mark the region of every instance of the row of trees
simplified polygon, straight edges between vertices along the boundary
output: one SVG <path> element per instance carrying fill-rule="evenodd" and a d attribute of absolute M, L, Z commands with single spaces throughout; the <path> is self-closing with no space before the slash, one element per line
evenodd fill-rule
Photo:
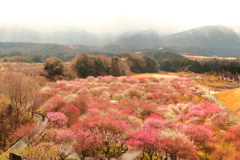
<path fill-rule="evenodd" d="M 184 72 L 190 71 L 196 73 L 203 73 L 211 71 L 207 64 L 202 64 L 197 61 L 188 60 L 184 60 L 176 59 L 172 58 L 174 59 L 166 59 L 159 62 L 160 66 L 160 70 L 174 72 L 186 71 Z"/>
<path fill-rule="evenodd" d="M 69 73 L 74 71 L 78 76 L 79 77 L 85 78 L 89 76 L 95 76 L 93 77 L 108 75 L 119 76 L 123 76 L 132 73 L 151 73 L 158 72 L 158 63 L 152 58 L 148 56 L 144 55 L 133 55 L 127 54 L 126 53 L 124 57 L 118 56 L 112 57 L 112 58 L 105 55 L 101 55 L 95 56 L 85 53 L 80 53 L 75 56 L 70 65 L 66 66 L 66 69 L 68 66 L 68 73 L 66 72 L 66 76 L 70 77 Z M 52 79 L 55 76 L 60 75 L 64 76 L 64 70 L 65 66 L 63 65 L 63 61 L 56 57 L 51 57 L 47 59 L 46 59 L 44 63 L 44 68 L 47 72 L 47 76 Z"/>
<path fill-rule="evenodd" d="M 231 72 L 233 74 L 239 73 L 239 63 L 238 59 L 234 60 L 223 60 L 215 58 L 216 59 L 201 59 L 197 61 L 189 60 L 183 56 L 175 52 L 170 51 L 158 52 L 160 51 L 151 54 L 152 58 L 150 56 L 124 53 L 125 54 L 112 55 L 108 58 L 107 54 L 100 55 L 96 52 L 96 56 L 82 53 L 82 55 L 78 54 L 74 56 L 73 54 L 69 55 L 68 60 L 75 59 L 72 61 L 78 61 L 79 65 L 75 67 L 74 71 L 79 70 L 84 70 L 82 74 L 83 77 L 88 77 L 85 75 L 91 75 L 95 76 L 102 75 L 109 75 L 109 74 L 117 76 L 121 75 L 125 75 L 129 73 L 129 71 L 135 73 L 158 72 L 158 69 L 165 71 L 175 72 L 184 71 L 189 71 L 199 73 L 210 72 L 214 71 L 220 73 L 227 71 Z M 9 55 L 13 55 L 10 57 L 4 57 L 2 61 L 9 62 L 25 62 L 30 63 L 37 62 L 41 62 L 49 56 L 44 58 L 43 55 L 37 55 L 30 57 L 23 56 L 20 52 L 13 52 Z M 63 60 L 60 53 L 59 55 L 54 55 L 61 58 L 61 60 L 66 61 L 65 58 Z M 94 70 L 92 69 L 87 70 L 86 67 L 94 68 Z M 155 59 L 159 63 L 155 66 Z M 86 63 L 86 65 L 80 65 L 80 63 Z M 122 65 L 124 67 L 119 68 L 118 65 Z M 122 63 L 115 65 L 112 63 Z M 127 62 L 119 62 L 124 60 Z M 93 62 L 96 64 L 93 67 Z M 159 68 L 156 68 L 158 64 Z M 69 69 L 66 70 L 69 72 Z M 91 74 L 88 73 L 91 72 Z"/>
<path fill-rule="evenodd" d="M 208 66 L 211 71 L 214 71 L 218 73 L 229 72 L 230 72 L 235 75 L 239 73 L 240 73 L 240 63 L 239 59 L 230 59 L 232 60 L 222 59 L 215 58 L 213 59 L 204 59 L 200 60 L 200 63 L 205 64 Z"/>
<path fill-rule="evenodd" d="M 165 52 L 158 52 L 154 55 L 154 59 L 146 55 L 128 54 L 128 53 L 117 55 L 113 57 L 109 57 L 105 55 L 98 55 L 96 56 L 84 53 L 77 54 L 70 64 L 64 66 L 62 61 L 55 57 L 51 57 L 47 59 L 44 63 L 44 68 L 48 73 L 48 78 L 51 78 L 57 75 L 63 75 L 68 78 L 65 79 L 70 79 L 74 76 L 74 72 L 79 77 L 85 78 L 89 76 L 94 76 L 94 77 L 107 75 L 120 76 L 127 75 L 133 73 L 156 73 L 160 70 L 172 72 L 179 72 L 183 71 L 187 72 L 204 73 L 214 71 L 218 73 L 222 73 L 228 71 L 234 74 L 240 73 L 240 68 L 237 61 L 231 62 L 218 60 L 198 62 L 199 61 L 188 60 L 184 57 L 176 53 L 167 51 Z"/>
<path fill-rule="evenodd" d="M 211 70 L 218 72 L 219 73 L 229 72 L 234 75 L 238 76 L 240 72 L 240 66 L 238 65 L 233 65 L 229 66 L 221 65 L 222 66 L 215 67 Z"/>
<path fill-rule="evenodd" d="M 4 57 L 3 60 L 5 62 L 18 62 L 33 63 L 40 63 L 41 62 L 38 57 L 33 57 L 19 56 L 14 56 L 12 57 Z"/>

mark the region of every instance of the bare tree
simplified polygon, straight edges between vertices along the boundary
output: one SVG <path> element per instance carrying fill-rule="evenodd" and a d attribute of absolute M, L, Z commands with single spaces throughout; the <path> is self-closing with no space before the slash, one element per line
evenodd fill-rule
<path fill-rule="evenodd" d="M 38 86 L 36 82 L 32 79 L 26 76 L 22 73 L 12 72 L 8 72 L 1 75 L 0 80 L 0 92 L 5 95 L 9 102 L 13 108 L 13 111 L 12 116 L 15 116 L 18 121 L 22 122 L 27 121 L 32 118 L 32 114 L 28 114 L 28 109 L 32 104 L 33 97 L 33 93 L 38 89 Z"/>

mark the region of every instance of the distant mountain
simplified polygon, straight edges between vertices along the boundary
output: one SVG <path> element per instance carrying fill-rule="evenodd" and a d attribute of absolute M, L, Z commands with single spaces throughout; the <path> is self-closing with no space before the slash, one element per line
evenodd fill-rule
<path fill-rule="evenodd" d="M 107 46 L 107 50 L 116 53 L 123 51 L 130 52 L 135 51 L 140 51 L 147 48 L 150 49 L 155 49 L 171 47 L 201 47 L 215 49 L 240 49 L 240 36 L 236 33 L 240 33 L 240 27 L 227 27 L 222 25 L 210 26 L 205 26 L 169 35 L 162 37 L 159 33 L 152 29 L 148 30 L 143 30 L 141 29 L 127 32 L 117 37 L 113 37 L 115 36 L 110 34 L 99 35 L 97 36 L 90 33 L 83 29 L 79 28 L 69 28 L 61 29 L 56 28 L 55 31 L 43 32 L 38 31 L 34 29 L 26 28 L 18 26 L 10 25 L 0 25 L 0 42 L 15 42 L 46 43 L 68 45 L 75 45 L 96 46 Z M 231 52 L 232 55 L 238 55 L 238 51 L 233 51 L 235 52 Z M 195 50 L 194 53 L 198 54 L 199 50 Z M 105 49 L 104 47 L 102 49 L 105 53 Z"/>
<path fill-rule="evenodd" d="M 133 31 L 130 31 L 125 33 L 121 35 L 111 42 L 111 44 L 125 45 L 142 46 L 161 46 L 161 38 L 159 34 L 154 30 L 137 30 Z"/>
<path fill-rule="evenodd" d="M 17 27 L 11 26 L 12 27 L 6 26 L 1 26 L 0 29 L 0 42 L 21 42 L 42 43 L 49 43 L 60 44 L 71 45 L 75 44 L 88 45 L 100 45 L 104 44 L 101 42 L 106 42 L 106 40 L 102 40 L 102 39 L 96 36 L 89 33 L 83 29 L 79 29 L 75 30 L 71 29 L 60 31 L 55 31 L 51 32 L 41 33 L 33 29 L 29 29 L 21 27 Z"/>
<path fill-rule="evenodd" d="M 221 25 L 218 25 L 214 26 L 207 26 L 196 28 L 182 32 L 166 36 L 165 35 L 162 39 L 164 46 L 179 46 L 183 47 L 190 46 L 207 47 L 212 48 L 240 48 L 240 37 L 231 29 L 225 26 Z"/>
<path fill-rule="evenodd" d="M 53 32 L 50 32 L 44 35 L 44 38 L 41 39 L 40 42 L 45 43 L 50 43 L 65 44 L 70 45 L 74 44 L 89 45 L 99 45 L 99 41 L 98 37 L 89 33 L 83 29 L 75 30 L 69 29 L 69 30 Z"/>
<path fill-rule="evenodd" d="M 38 32 L 34 30 L 24 28 L 20 27 L 10 26 L 12 27 L 6 26 L 1 26 L 0 29 L 0 42 L 28 42 L 37 43 L 41 37 L 41 34 Z"/>

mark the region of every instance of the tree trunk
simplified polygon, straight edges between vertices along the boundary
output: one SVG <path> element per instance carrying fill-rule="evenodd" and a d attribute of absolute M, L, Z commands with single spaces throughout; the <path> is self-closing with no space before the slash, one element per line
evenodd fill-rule
<path fill-rule="evenodd" d="M 149 159 L 152 160 L 153 156 L 153 154 L 149 154 Z"/>
<path fill-rule="evenodd" d="M 81 160 L 85 160 L 85 156 L 80 156 L 80 158 Z"/>
<path fill-rule="evenodd" d="M 109 152 L 110 148 L 108 145 L 106 152 L 105 153 L 106 158 Z"/>

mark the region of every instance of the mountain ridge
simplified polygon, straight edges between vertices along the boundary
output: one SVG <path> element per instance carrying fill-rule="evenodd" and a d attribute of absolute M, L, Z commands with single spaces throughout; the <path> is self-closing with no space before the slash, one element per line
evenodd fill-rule
<path fill-rule="evenodd" d="M 240 37 L 237 32 L 238 27 L 229 27 L 222 25 L 209 25 L 195 28 L 188 30 L 164 36 L 155 30 L 151 29 L 139 29 L 126 32 L 116 37 L 112 35 L 96 36 L 81 28 L 77 29 L 66 29 L 62 31 L 59 29 L 53 32 L 47 32 L 43 34 L 32 29 L 28 29 L 21 27 L 12 27 L 0 26 L 0 42 L 21 42 L 44 43 L 51 43 L 65 45 L 85 45 L 90 46 L 113 45 L 128 45 L 144 47 L 163 47 L 170 46 L 191 47 L 193 46 L 198 47 L 219 48 L 240 49 Z"/>
<path fill-rule="evenodd" d="M 110 44 L 127 45 L 138 45 L 153 46 L 160 45 L 161 43 L 161 35 L 160 37 L 159 33 L 152 29 L 147 30 L 143 30 L 141 29 L 139 30 L 135 30 L 126 32 L 119 36 L 114 40 L 111 42 L 110 43 Z"/>
<path fill-rule="evenodd" d="M 180 46 L 184 47 L 189 46 L 208 47 L 215 48 L 240 48 L 240 38 L 238 34 L 233 31 L 233 30 L 226 26 L 220 25 L 215 25 L 213 26 L 206 26 L 195 28 L 185 31 L 165 36 L 162 38 L 164 46 Z"/>

